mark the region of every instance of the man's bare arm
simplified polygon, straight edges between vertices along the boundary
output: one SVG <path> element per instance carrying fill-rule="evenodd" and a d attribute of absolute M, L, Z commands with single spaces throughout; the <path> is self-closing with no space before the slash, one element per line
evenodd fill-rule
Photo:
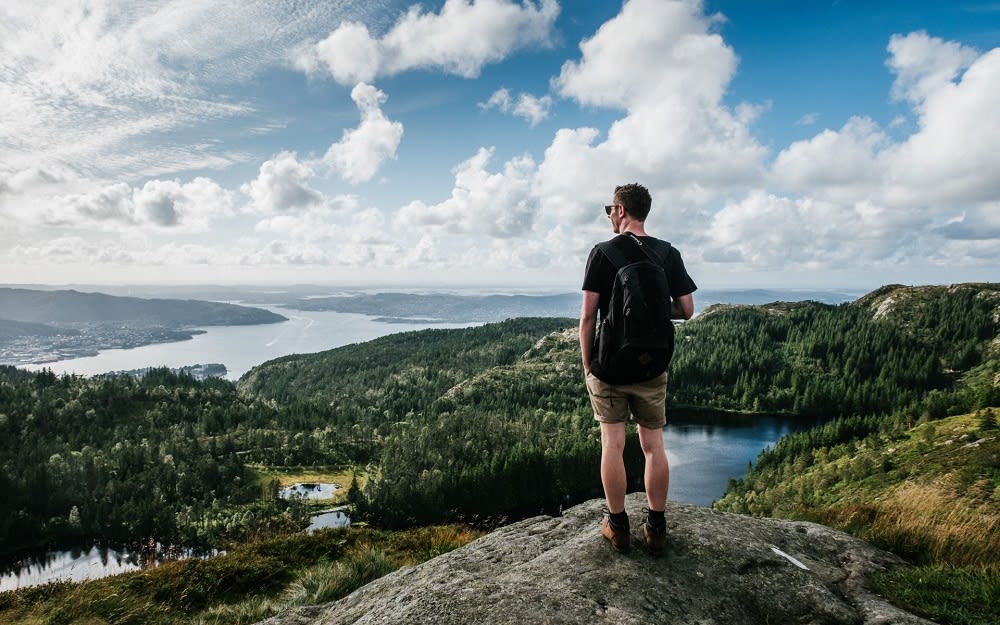
<path fill-rule="evenodd" d="M 671 300 L 671 317 L 674 319 L 681 319 L 685 320 L 690 319 L 693 314 L 694 309 L 693 298 L 693 294 L 687 294 Z"/>
<path fill-rule="evenodd" d="M 597 292 L 583 290 L 583 294 L 580 314 L 579 337 L 583 368 L 586 375 L 590 369 L 591 355 L 596 329 L 597 312 L 601 295 Z"/>

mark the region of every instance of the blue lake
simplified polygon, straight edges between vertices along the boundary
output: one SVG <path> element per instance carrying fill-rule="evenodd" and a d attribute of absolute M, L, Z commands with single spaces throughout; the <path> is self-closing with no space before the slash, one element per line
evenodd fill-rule
<path fill-rule="evenodd" d="M 789 433 L 807 429 L 816 423 L 810 420 L 791 420 L 781 417 L 767 416 L 716 418 L 709 422 L 672 417 L 668 413 L 668 419 L 663 435 L 670 468 L 669 500 L 706 506 L 721 498 L 727 488 L 729 480 L 742 477 L 748 466 L 763 449 L 774 446 L 781 437 Z"/>

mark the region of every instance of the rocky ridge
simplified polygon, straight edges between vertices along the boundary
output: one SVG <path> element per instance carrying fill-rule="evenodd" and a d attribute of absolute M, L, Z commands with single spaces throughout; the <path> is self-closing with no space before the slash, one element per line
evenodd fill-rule
<path fill-rule="evenodd" d="M 655 558 L 642 549 L 641 523 L 644 494 L 629 494 L 626 506 L 632 520 L 633 549 L 627 555 L 616 554 L 597 532 L 603 502 L 595 499 L 567 510 L 561 517 L 538 516 L 504 527 L 466 546 L 414 567 L 406 567 L 375 581 L 339 601 L 273 617 L 260 625 L 526 624 L 605 623 L 615 625 L 658 623 L 737 625 L 763 623 L 791 623 L 835 625 L 931 623 L 887 603 L 867 588 L 873 574 L 905 565 L 901 559 L 845 534 L 817 524 L 747 517 L 679 503 L 668 504 L 668 547 L 663 557 Z"/>

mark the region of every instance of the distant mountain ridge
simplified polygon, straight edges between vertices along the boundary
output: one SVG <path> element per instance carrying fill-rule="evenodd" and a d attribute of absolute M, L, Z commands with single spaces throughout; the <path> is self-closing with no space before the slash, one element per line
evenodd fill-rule
<path fill-rule="evenodd" d="M 114 296 L 98 293 L 84 293 L 73 290 L 45 291 L 14 288 L 0 288 L 0 319 L 41 324 L 121 321 L 141 321 L 145 323 L 156 323 L 172 327 L 198 325 L 242 325 L 280 322 L 288 318 L 263 309 L 224 303 L 195 300 L 151 299 Z"/>
<path fill-rule="evenodd" d="M 422 289 L 338 287 L 326 285 L 236 286 L 69 285 L 58 287 L 3 284 L 0 288 L 23 289 L 48 292 L 71 291 L 148 299 L 190 300 L 243 303 L 248 306 L 280 307 L 292 310 L 346 312 L 378 317 L 383 321 L 411 320 L 415 319 L 457 322 L 490 322 L 512 317 L 539 316 L 577 317 L 580 304 L 580 292 L 574 282 L 545 292 L 534 289 L 467 289 L 442 287 L 436 290 L 428 287 Z M 812 301 L 835 304 L 853 301 L 864 294 L 864 290 L 780 288 L 700 288 L 695 295 L 696 312 L 709 305 L 722 303 L 761 304 L 778 301 Z"/>
<path fill-rule="evenodd" d="M 497 321 L 515 317 L 568 317 L 578 313 L 580 298 L 579 294 L 537 295 L 459 295 L 440 293 L 422 294 L 386 292 L 382 293 L 300 299 L 286 306 L 305 311 L 331 311 L 379 316 L 383 318 L 437 320 L 444 322 Z"/>
<path fill-rule="evenodd" d="M 382 292 L 376 293 L 301 298 L 281 305 L 291 309 L 306 311 L 329 311 L 377 316 L 385 320 L 419 319 L 446 322 L 493 322 L 516 317 L 577 317 L 581 301 L 579 292 L 539 295 L 517 294 L 476 294 Z M 840 303 L 853 300 L 856 295 L 839 291 L 766 289 L 704 289 L 695 293 L 696 310 L 705 304 L 734 303 L 754 305 L 782 300 L 791 301 L 814 301 L 828 303 Z"/>

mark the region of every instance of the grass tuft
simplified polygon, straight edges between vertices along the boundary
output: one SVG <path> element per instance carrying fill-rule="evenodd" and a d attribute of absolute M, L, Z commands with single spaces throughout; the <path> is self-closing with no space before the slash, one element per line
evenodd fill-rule
<path fill-rule="evenodd" d="M 939 482 L 922 484 L 905 483 L 887 494 L 881 501 L 865 504 L 853 504 L 821 510 L 812 510 L 805 515 L 817 521 L 856 535 L 874 544 L 919 564 L 946 563 L 953 567 L 1000 568 L 1000 518 L 991 507 L 970 505 L 968 499 L 958 496 L 954 488 Z"/>
<path fill-rule="evenodd" d="M 967 569 L 936 565 L 898 569 L 875 578 L 874 589 L 878 592 L 892 597 L 897 605 L 911 612 L 946 625 L 995 625 L 1000 614 L 1000 573 L 995 569 Z"/>
<path fill-rule="evenodd" d="M 293 607 L 325 603 L 339 599 L 349 594 L 358 588 L 395 570 L 398 566 L 384 551 L 373 549 L 367 549 L 354 553 L 337 562 L 320 564 L 305 571 L 289 587 L 284 596 L 286 606 Z"/>

